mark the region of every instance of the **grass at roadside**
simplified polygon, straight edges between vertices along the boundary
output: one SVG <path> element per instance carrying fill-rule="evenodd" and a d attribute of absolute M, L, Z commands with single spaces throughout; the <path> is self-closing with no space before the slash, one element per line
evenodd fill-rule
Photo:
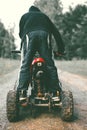
<path fill-rule="evenodd" d="M 79 60 L 67 61 L 61 60 L 63 61 L 56 61 L 57 64 L 56 65 L 59 69 L 70 72 L 70 73 L 77 74 L 82 76 L 87 77 L 87 60 Z M 20 67 L 20 61 L 19 60 L 15 60 L 5 59 L 0 58 L 0 76 L 1 76 L 10 72 L 14 70 L 19 67 Z"/>
<path fill-rule="evenodd" d="M 87 78 L 87 60 L 75 60 L 71 61 L 57 61 L 57 65 L 59 69 L 70 72 L 74 74 L 77 74 L 83 76 Z"/>
<path fill-rule="evenodd" d="M 10 72 L 14 70 L 20 66 L 20 61 L 19 60 L 15 60 L 7 59 L 0 58 L 0 76 L 1 76 Z"/>

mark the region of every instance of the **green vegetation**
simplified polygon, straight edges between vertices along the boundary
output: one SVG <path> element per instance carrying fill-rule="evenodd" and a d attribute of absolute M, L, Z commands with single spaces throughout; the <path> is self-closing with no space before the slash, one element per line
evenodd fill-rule
<path fill-rule="evenodd" d="M 63 33 L 62 33 L 66 47 L 67 57 L 68 59 L 72 59 L 73 57 L 77 57 L 79 60 L 79 58 L 83 59 L 87 59 L 87 21 L 86 23 L 87 15 L 87 6 L 85 5 L 77 5 L 75 8 L 75 9 L 70 8 L 69 12 L 65 13 L 63 16 L 63 20 L 62 24 L 63 26 L 62 30 L 63 28 Z"/>
<path fill-rule="evenodd" d="M 15 42 L 15 38 L 13 34 L 13 30 L 15 29 L 6 30 L 3 23 L 0 21 L 0 57 L 6 58 L 10 58 L 15 59 L 17 58 L 17 53 L 16 55 L 14 54 L 11 55 L 11 51 L 16 49 L 15 43 L 13 42 Z"/>
<path fill-rule="evenodd" d="M 87 60 L 77 60 L 67 61 L 61 60 L 63 61 L 57 61 L 57 65 L 59 69 L 70 72 L 71 73 L 75 74 L 80 75 L 87 78 Z"/>

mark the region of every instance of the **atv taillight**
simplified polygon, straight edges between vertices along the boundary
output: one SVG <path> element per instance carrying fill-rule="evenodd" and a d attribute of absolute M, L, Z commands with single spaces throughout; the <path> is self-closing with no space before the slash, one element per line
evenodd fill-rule
<path fill-rule="evenodd" d="M 36 64 L 37 62 L 40 66 L 41 63 L 45 63 L 45 60 L 42 58 L 36 58 L 32 61 L 32 65 Z"/>

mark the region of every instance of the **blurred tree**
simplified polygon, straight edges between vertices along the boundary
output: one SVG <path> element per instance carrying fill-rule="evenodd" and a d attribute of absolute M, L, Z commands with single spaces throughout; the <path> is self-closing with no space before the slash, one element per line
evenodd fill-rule
<path fill-rule="evenodd" d="M 13 32 L 11 30 L 9 31 L 5 29 L 4 25 L 0 20 L 0 57 L 7 58 L 17 58 L 17 57 L 14 53 L 11 57 L 11 50 L 16 49 L 16 47 L 14 43 L 15 41 L 15 37 L 14 39 Z"/>
<path fill-rule="evenodd" d="M 63 16 L 63 23 L 62 21 L 61 25 L 63 29 L 63 38 L 66 45 L 66 49 L 68 54 L 67 53 L 67 58 L 70 59 L 72 59 L 74 57 L 83 58 L 87 58 L 87 6 L 85 5 L 77 5 L 73 10 L 70 6 L 69 12 L 66 12 Z"/>

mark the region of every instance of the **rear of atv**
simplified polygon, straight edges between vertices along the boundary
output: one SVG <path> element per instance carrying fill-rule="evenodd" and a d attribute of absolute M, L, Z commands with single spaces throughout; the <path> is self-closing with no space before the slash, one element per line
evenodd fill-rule
<path fill-rule="evenodd" d="M 61 99 L 60 99 L 58 91 L 56 96 L 55 96 L 49 93 L 47 93 L 43 96 L 38 96 L 34 97 L 30 96 L 25 98 L 23 98 L 19 95 L 18 97 L 18 92 L 15 90 L 10 90 L 7 95 L 7 117 L 10 122 L 18 121 L 19 119 L 20 111 L 20 107 L 30 106 L 29 108 L 31 112 L 33 117 L 35 117 L 36 113 L 36 108 L 38 113 L 38 107 L 47 107 L 51 113 L 51 109 L 52 111 L 55 107 L 57 108 L 61 108 L 61 116 L 62 120 L 67 121 L 68 121 L 72 120 L 74 112 L 74 108 L 73 97 L 72 92 L 68 91 L 62 91 L 61 95 Z"/>

